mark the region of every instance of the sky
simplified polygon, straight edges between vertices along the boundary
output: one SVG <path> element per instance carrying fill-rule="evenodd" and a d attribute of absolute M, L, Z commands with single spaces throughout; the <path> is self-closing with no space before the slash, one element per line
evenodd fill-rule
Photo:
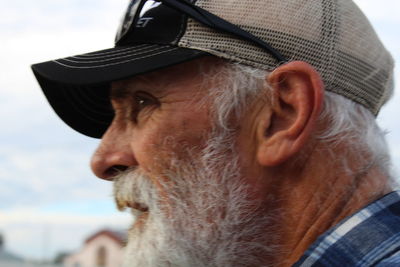
<path fill-rule="evenodd" d="M 123 12 L 127 4 L 127 0 L 37 0 L 33 1 L 19 0 L 0 0 L 0 161 L 0 232 L 6 237 L 6 249 L 24 257 L 37 259 L 50 258 L 62 251 L 74 251 L 79 249 L 84 239 L 94 232 L 104 227 L 119 229 L 127 229 L 131 220 L 129 215 L 116 211 L 113 201 L 111 183 L 95 178 L 89 167 L 89 160 L 99 141 L 76 133 L 62 122 L 50 108 L 30 70 L 30 64 L 48 60 L 112 47 L 115 33 Z M 387 48 L 391 52 L 396 62 L 400 62 L 400 0 L 358 0 L 355 1 L 368 16 Z M 395 169 L 400 169 L 400 93 L 396 91 L 394 97 L 383 109 L 378 118 L 378 123 L 388 131 L 387 138 Z M 399 67 L 395 72 L 396 81 L 400 80 Z"/>

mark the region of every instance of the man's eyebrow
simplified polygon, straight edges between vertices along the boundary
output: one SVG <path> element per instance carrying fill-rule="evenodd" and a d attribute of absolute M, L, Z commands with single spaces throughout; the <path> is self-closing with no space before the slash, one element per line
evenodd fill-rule
<path fill-rule="evenodd" d="M 117 86 L 115 87 L 111 87 L 110 92 L 110 98 L 113 99 L 122 99 L 126 97 L 130 94 L 131 90 L 126 87 L 127 86 Z"/>
<path fill-rule="evenodd" d="M 149 86 L 146 84 L 147 80 L 145 81 L 132 84 L 116 84 L 112 86 L 111 85 L 110 94 L 110 98 L 113 99 L 121 99 L 125 98 L 130 95 L 131 95 L 136 91 L 144 91 L 150 93 L 165 92 L 166 87 L 161 85 L 155 86 Z"/>

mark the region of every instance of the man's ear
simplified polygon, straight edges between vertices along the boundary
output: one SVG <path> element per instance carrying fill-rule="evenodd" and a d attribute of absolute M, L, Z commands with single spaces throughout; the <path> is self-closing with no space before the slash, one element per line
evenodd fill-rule
<path fill-rule="evenodd" d="M 257 129 L 258 148 L 256 156 L 259 164 L 263 166 L 276 166 L 284 162 L 295 155 L 302 149 L 309 139 L 315 127 L 322 105 L 324 97 L 324 88 L 322 80 L 319 74 L 313 67 L 306 63 L 301 61 L 294 61 L 281 66 L 274 70 L 268 77 L 268 83 L 273 89 L 271 106 L 267 116 L 269 116 L 268 120 L 261 119 Z"/>

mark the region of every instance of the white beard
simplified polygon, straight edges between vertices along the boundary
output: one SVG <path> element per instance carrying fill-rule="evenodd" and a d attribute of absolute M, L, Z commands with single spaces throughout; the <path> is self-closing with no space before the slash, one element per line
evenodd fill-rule
<path fill-rule="evenodd" d="M 240 169 L 230 145 L 224 146 L 221 141 L 228 145 L 228 140 L 221 136 L 210 140 L 202 155 L 185 162 L 174 160 L 169 164 L 168 173 L 161 174 L 169 181 L 164 183 L 159 179 L 162 188 L 167 194 L 162 198 L 150 178 L 143 174 L 140 169 L 126 172 L 116 178 L 114 190 L 117 203 L 131 203 L 135 202 L 145 204 L 148 208 L 148 217 L 144 220 L 142 225 L 133 227 L 130 231 L 123 267 L 192 267 L 269 266 L 264 260 L 277 252 L 277 248 L 273 245 L 275 237 L 274 232 L 271 227 L 273 217 L 258 202 L 249 199 L 250 192 L 246 184 L 241 180 Z"/>

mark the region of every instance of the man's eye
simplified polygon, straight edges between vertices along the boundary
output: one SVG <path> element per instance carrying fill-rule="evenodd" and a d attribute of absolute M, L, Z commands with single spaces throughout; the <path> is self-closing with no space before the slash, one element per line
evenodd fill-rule
<path fill-rule="evenodd" d="M 158 102 L 156 98 L 146 93 L 142 92 L 137 92 L 133 97 L 133 102 L 134 100 L 133 106 L 132 113 L 131 115 L 134 121 L 136 122 L 138 118 L 140 112 L 148 108 L 158 106 Z"/>
<path fill-rule="evenodd" d="M 139 110 L 149 105 L 155 104 L 155 100 L 149 96 L 141 94 L 137 94 L 136 96 L 135 94 L 135 105 L 137 105 L 137 109 L 139 109 Z"/>

